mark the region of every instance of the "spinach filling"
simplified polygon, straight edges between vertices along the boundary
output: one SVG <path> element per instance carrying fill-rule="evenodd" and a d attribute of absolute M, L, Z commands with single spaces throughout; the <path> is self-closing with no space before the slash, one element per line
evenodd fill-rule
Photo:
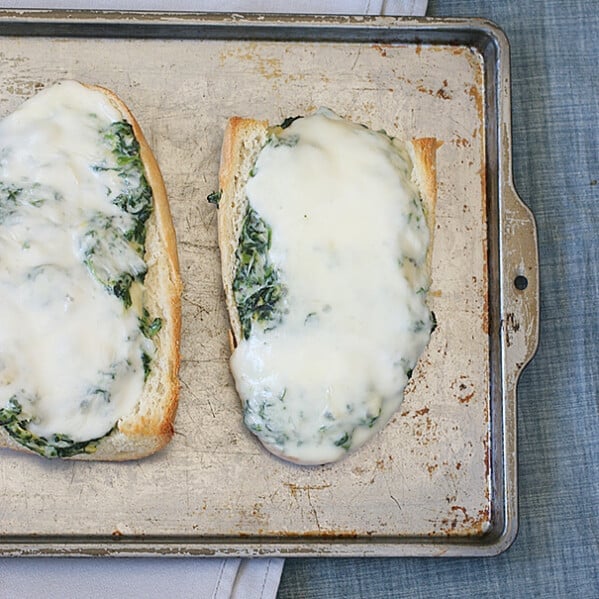
<path fill-rule="evenodd" d="M 232 286 L 236 305 L 238 310 L 243 338 L 248 340 L 253 324 L 261 324 L 266 331 L 276 327 L 282 321 L 282 312 L 280 304 L 286 291 L 280 283 L 278 273 L 271 261 L 268 254 L 271 244 L 272 231 L 270 227 L 249 204 L 242 223 L 240 236 L 235 254 L 237 266 Z M 294 147 L 300 139 L 297 135 L 282 136 L 278 134 L 290 126 L 294 121 L 302 117 L 287 117 L 280 126 L 271 130 L 266 144 L 273 147 L 284 146 Z M 222 191 L 211 193 L 207 198 L 209 202 L 218 205 Z M 252 178 L 256 173 L 256 165 L 249 173 Z"/>
<path fill-rule="evenodd" d="M 240 237 L 236 252 L 236 259 L 237 267 L 232 287 L 237 307 L 244 339 L 249 339 L 253 324 L 260 324 L 267 330 L 274 328 L 281 322 L 282 314 L 280 303 L 284 295 L 284 289 L 280 283 L 277 270 L 271 262 L 268 254 L 271 244 L 271 228 L 257 213 L 249 204 L 242 225 Z"/>
<path fill-rule="evenodd" d="M 92 168 L 97 171 L 110 170 L 116 172 L 123 185 L 123 190 L 111 201 L 130 217 L 128 229 L 122 230 L 122 219 L 100 215 L 91 221 L 92 226 L 86 233 L 87 242 L 85 246 L 85 264 L 92 275 L 111 293 L 121 300 L 127 309 L 131 306 L 130 288 L 135 281 L 143 282 L 148 268 L 144 261 L 147 224 L 152 212 L 153 204 L 152 191 L 145 176 L 139 143 L 135 137 L 132 126 L 124 120 L 112 123 L 101 132 L 102 139 L 110 149 L 115 165 L 96 165 Z M 160 317 L 150 321 L 148 310 L 143 308 L 143 317 L 139 319 L 141 332 L 149 339 L 160 330 L 162 323 Z M 125 253 L 132 248 L 139 259 L 129 259 L 125 269 L 117 271 L 111 258 L 116 250 Z M 99 236 L 98 229 L 104 230 Z"/>
<path fill-rule="evenodd" d="M 131 301 L 129 289 L 135 280 L 143 282 L 147 269 L 143 261 L 145 252 L 146 224 L 152 212 L 152 191 L 146 179 L 140 153 L 140 146 L 134 135 L 132 126 L 124 120 L 111 124 L 101 132 L 101 137 L 110 150 L 114 163 L 97 165 L 91 167 L 96 171 L 115 171 L 123 186 L 123 190 L 111 201 L 130 217 L 124 230 L 124 219 L 100 214 L 90 220 L 91 226 L 85 234 L 84 244 L 85 264 L 92 275 L 110 292 L 123 301 L 125 307 L 130 307 Z M 117 270 L 112 258 L 118 251 L 125 252 L 131 248 L 140 260 L 131 259 L 124 270 Z"/>
<path fill-rule="evenodd" d="M 146 338 L 151 339 L 157 335 L 161 329 L 163 323 L 161 318 L 157 317 L 152 319 L 147 309 L 144 307 L 142 316 L 138 318 L 140 330 Z M 144 382 L 146 381 L 151 371 L 151 357 L 145 350 L 142 354 L 142 363 L 144 371 Z"/>
<path fill-rule="evenodd" d="M 289 435 L 273 426 L 269 418 L 269 414 L 274 405 L 274 401 L 264 400 L 259 400 L 255 401 L 249 401 L 244 404 L 243 409 L 243 413 L 244 421 L 249 430 L 265 441 L 278 446 L 282 448 L 289 440 Z M 284 401 L 282 397 L 276 401 Z"/>
<path fill-rule="evenodd" d="M 0 424 L 18 443 L 46 458 L 64 458 L 83 453 L 91 454 L 95 453 L 98 443 L 102 437 L 81 442 L 74 441 L 66 435 L 56 433 L 47 438 L 36 435 L 28 430 L 30 419 L 21 416 L 22 408 L 15 395 L 9 400 L 7 408 L 0 408 Z"/>

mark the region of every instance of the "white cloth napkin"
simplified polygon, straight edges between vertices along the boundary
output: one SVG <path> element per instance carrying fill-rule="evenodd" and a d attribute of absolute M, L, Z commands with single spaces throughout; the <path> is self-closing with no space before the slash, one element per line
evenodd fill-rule
<path fill-rule="evenodd" d="M 2 558 L 0 562 L 0 599 L 29 599 L 36 596 L 42 599 L 94 599 L 98 598 L 157 599 L 275 599 L 284 562 L 282 558 L 250 559 L 229 558 L 225 559 L 127 558 Z"/>
<path fill-rule="evenodd" d="M 162 599 L 168 596 L 177 599 L 275 599 L 284 563 L 282 558 L 243 559 L 237 558 L 217 559 L 111 558 L 82 559 L 78 558 L 2 558 L 0 562 L 0 599 L 26 599 L 39 596 L 44 599 L 81 599 L 103 597 L 126 597 L 130 599 Z M 274 13 L 395 15 L 424 16 L 428 0 L 201 0 L 197 1 L 189 0 L 0 0 L 0 8 L 54 8 L 69 9 L 249 12 Z"/>

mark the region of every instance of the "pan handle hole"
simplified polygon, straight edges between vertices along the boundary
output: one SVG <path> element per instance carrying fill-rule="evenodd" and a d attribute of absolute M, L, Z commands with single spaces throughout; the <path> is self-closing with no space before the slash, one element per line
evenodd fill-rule
<path fill-rule="evenodd" d="M 525 290 L 528 286 L 528 278 L 522 275 L 517 275 L 514 280 L 514 285 L 517 289 L 521 291 Z"/>

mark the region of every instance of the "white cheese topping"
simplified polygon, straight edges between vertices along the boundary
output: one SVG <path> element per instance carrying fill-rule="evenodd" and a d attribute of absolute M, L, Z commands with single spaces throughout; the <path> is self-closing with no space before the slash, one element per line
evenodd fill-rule
<path fill-rule="evenodd" d="M 236 386 L 244 403 L 246 425 L 279 454 L 308 463 L 326 463 L 340 458 L 348 451 L 364 443 L 399 408 L 410 373 L 429 340 L 432 322 L 425 300 L 428 283 L 426 264 L 429 233 L 418 192 L 412 181 L 412 163 L 405 149 L 385 135 L 348 122 L 325 110 L 296 121 L 262 149 L 247 187 L 248 202 L 271 229 L 272 243 L 269 254 L 284 290 L 281 323 L 263 326 L 253 325 L 248 339 L 241 340 L 231 359 Z"/>
<path fill-rule="evenodd" d="M 119 176 L 110 146 L 102 141 L 102 130 L 123 118 L 103 94 L 73 82 L 62 82 L 36 95 L 0 123 L 0 323 L 0 408 L 9 408 L 16 400 L 21 407 L 20 418 L 30 420 L 28 431 L 46 438 L 57 433 L 78 442 L 104 436 L 120 418 L 131 412 L 139 398 L 144 382 L 143 352 L 152 353 L 152 346 L 139 330 L 141 282 L 135 282 L 131 291 L 134 306 L 126 311 L 123 302 L 97 280 L 109 272 L 145 272 L 145 264 L 132 247 L 113 232 L 124 232 L 132 226 L 132 217 L 113 203 L 128 183 Z M 94 278 L 84 260 L 95 251 L 93 267 L 99 272 Z M 108 234 L 107 246 L 92 247 Z"/>

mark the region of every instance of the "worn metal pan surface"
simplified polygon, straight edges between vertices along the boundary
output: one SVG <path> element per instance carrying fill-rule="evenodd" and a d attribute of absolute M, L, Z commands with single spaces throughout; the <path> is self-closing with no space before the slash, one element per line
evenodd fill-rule
<path fill-rule="evenodd" d="M 517 197 L 511 178 L 509 57 L 506 37 L 486 21 L 339 17 L 285 17 L 68 12 L 0 13 L 0 115 L 7 114 L 39 89 L 60 79 L 72 78 L 113 88 L 129 105 L 138 118 L 163 170 L 176 226 L 184 285 L 181 391 L 175 438 L 165 451 L 143 461 L 121 464 L 48 461 L 7 451 L 0 451 L 0 552 L 5 555 L 493 555 L 509 547 L 517 530 L 516 425 L 516 383 L 536 347 L 538 310 L 536 235 L 532 215 Z M 438 198 L 433 260 L 433 306 L 439 325 L 412 381 L 400 411 L 374 440 L 336 465 L 306 468 L 289 465 L 267 454 L 242 425 L 240 405 L 228 369 L 227 318 L 221 289 L 215 211 L 204 199 L 216 186 L 221 139 L 227 117 L 236 114 L 278 122 L 325 105 L 350 118 L 399 137 L 435 136 L 441 143 L 437 158 Z"/>

